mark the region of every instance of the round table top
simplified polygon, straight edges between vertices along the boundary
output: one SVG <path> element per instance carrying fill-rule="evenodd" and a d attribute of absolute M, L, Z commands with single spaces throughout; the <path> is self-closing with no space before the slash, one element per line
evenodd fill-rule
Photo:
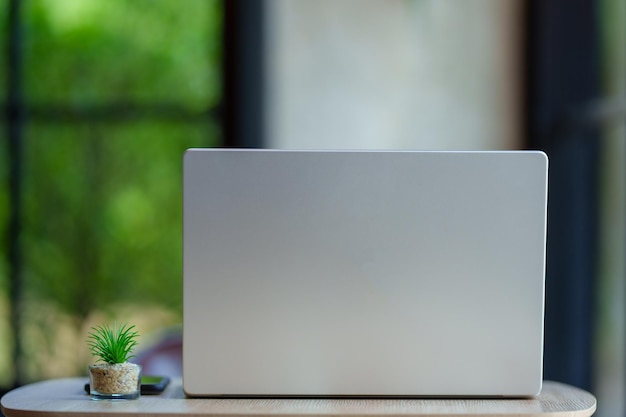
<path fill-rule="evenodd" d="M 583 390 L 564 384 L 548 381 L 544 382 L 542 393 L 538 397 L 519 399 L 460 399 L 426 398 L 378 399 L 374 398 L 288 399 L 255 398 L 251 399 L 209 399 L 187 398 L 183 391 L 180 379 L 175 379 L 161 395 L 145 395 L 137 400 L 107 401 L 93 401 L 84 391 L 85 378 L 68 378 L 44 381 L 24 386 L 11 391 L 0 399 L 1 408 L 6 417 L 39 417 L 54 416 L 91 417 L 97 414 L 112 414 L 125 417 L 156 415 L 163 417 L 168 416 L 327 416 L 356 415 L 379 416 L 434 416 L 438 417 L 509 416 L 520 417 L 524 416 L 587 417 L 592 415 L 596 408 L 596 400 L 593 395 Z"/>

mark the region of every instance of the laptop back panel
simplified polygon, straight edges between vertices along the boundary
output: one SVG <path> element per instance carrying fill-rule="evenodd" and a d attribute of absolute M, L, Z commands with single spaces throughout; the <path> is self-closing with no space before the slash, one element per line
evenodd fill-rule
<path fill-rule="evenodd" d="M 547 176 L 547 159 L 542 152 L 469 152 L 188 150 L 184 159 L 184 391 L 191 396 L 528 396 L 541 391 L 542 369 Z"/>

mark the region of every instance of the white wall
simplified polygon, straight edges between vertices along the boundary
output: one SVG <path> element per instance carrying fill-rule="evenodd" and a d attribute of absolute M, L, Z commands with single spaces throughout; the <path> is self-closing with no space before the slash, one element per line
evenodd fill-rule
<path fill-rule="evenodd" d="M 268 99 L 266 105 L 268 147 L 297 149 L 342 148 L 397 149 L 504 149 L 521 147 L 520 95 L 521 57 L 520 48 L 521 0 L 269 0 L 267 8 L 268 44 L 266 67 Z"/>

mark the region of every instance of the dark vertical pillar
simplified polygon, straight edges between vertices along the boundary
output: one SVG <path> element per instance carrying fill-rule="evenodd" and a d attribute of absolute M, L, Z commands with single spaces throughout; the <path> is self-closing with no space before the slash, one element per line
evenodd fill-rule
<path fill-rule="evenodd" d="M 599 148 L 598 133 L 578 128 L 568 116 L 599 95 L 597 19 L 594 0 L 532 0 L 528 3 L 527 18 L 527 130 L 529 147 L 543 149 L 550 157 L 546 294 L 544 378 L 556 380 L 591 389 L 591 365 L 592 321 L 597 243 L 597 169 Z"/>
<path fill-rule="evenodd" d="M 7 64 L 6 109 L 8 148 L 8 168 L 9 212 L 7 230 L 8 265 L 10 306 L 10 324 L 14 342 L 12 354 L 12 361 L 14 368 L 14 385 L 19 385 L 23 382 L 21 363 L 22 359 L 21 330 L 22 268 L 22 254 L 20 238 L 22 227 L 21 221 L 22 203 L 22 158 L 23 121 L 24 117 L 21 86 L 22 82 L 21 29 L 21 0 L 11 0 L 8 7 L 6 44 Z"/>
<path fill-rule="evenodd" d="M 224 0 L 224 69 L 223 118 L 224 146 L 231 147 L 260 148 L 264 145 L 264 53 L 264 1 L 230 0 Z"/>

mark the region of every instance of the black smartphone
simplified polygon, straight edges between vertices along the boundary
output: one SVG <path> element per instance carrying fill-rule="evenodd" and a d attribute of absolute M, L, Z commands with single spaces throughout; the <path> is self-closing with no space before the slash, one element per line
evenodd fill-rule
<path fill-rule="evenodd" d="M 170 378 L 166 376 L 153 376 L 147 375 L 141 377 L 141 394 L 158 394 L 162 393 L 170 382 Z"/>
<path fill-rule="evenodd" d="M 158 394 L 162 393 L 170 382 L 170 378 L 166 376 L 158 376 L 146 375 L 141 377 L 141 395 L 151 395 Z M 90 392 L 90 386 L 88 382 L 84 388 L 88 395 Z"/>

